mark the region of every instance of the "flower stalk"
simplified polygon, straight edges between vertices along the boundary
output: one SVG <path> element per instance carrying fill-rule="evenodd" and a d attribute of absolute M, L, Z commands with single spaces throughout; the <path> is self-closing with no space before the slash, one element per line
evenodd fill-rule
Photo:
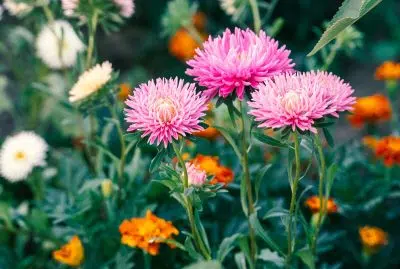
<path fill-rule="evenodd" d="M 207 248 L 204 243 L 204 240 L 200 234 L 200 233 L 196 224 L 194 216 L 194 211 L 192 203 L 190 196 L 185 196 L 184 199 L 190 225 L 193 237 L 193 238 L 198 249 L 202 255 L 206 260 L 210 260 L 211 256 Z M 184 192 L 189 186 L 188 174 L 185 163 L 183 159 L 178 146 L 176 143 L 172 143 L 173 149 L 176 155 L 180 165 L 182 168 L 183 172 L 183 176 L 182 181 L 184 188 Z"/>
<path fill-rule="evenodd" d="M 294 141 L 295 163 L 295 175 L 292 182 L 291 187 L 292 195 L 290 205 L 289 213 L 288 232 L 288 250 L 286 258 L 286 267 L 287 269 L 291 268 L 291 262 L 293 251 L 293 216 L 295 212 L 296 199 L 297 189 L 300 177 L 300 171 L 301 167 L 300 160 L 300 142 L 297 131 L 296 133 L 295 131 L 293 134 Z"/>
<path fill-rule="evenodd" d="M 261 21 L 259 9 L 258 5 L 257 0 L 249 0 L 249 3 L 252 11 L 254 27 L 255 32 L 258 33 L 261 29 Z"/>
<path fill-rule="evenodd" d="M 252 264 L 250 265 L 253 269 L 255 266 L 256 257 L 257 251 L 257 247 L 254 229 L 250 221 L 250 217 L 255 211 L 253 195 L 249 168 L 248 155 L 248 139 L 245 121 L 246 114 L 244 106 L 245 104 L 244 102 L 240 102 L 240 109 L 241 115 L 240 119 L 242 128 L 242 133 L 241 142 L 242 146 L 241 161 L 243 172 L 243 178 L 242 178 L 245 182 L 247 193 L 246 192 L 247 197 L 248 215 L 247 214 L 249 228 L 250 246 Z"/>
<path fill-rule="evenodd" d="M 326 212 L 328 197 L 324 197 L 324 187 L 325 183 L 324 181 L 326 173 L 326 164 L 321 141 L 320 137 L 317 133 L 314 137 L 314 141 L 317 151 L 320 165 L 319 170 L 319 193 L 318 193 L 321 206 L 319 211 L 315 229 L 312 240 L 311 245 L 311 250 L 314 256 L 315 254 L 316 256 L 317 247 L 317 243 L 318 235 L 324 219 Z"/>

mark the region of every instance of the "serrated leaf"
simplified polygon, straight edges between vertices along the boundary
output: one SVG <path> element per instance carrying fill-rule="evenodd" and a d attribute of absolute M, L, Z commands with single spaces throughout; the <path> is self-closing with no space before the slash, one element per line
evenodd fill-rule
<path fill-rule="evenodd" d="M 314 262 L 314 257 L 310 249 L 308 248 L 304 248 L 297 251 L 296 255 L 303 261 L 304 265 L 305 264 L 311 269 L 315 269 Z"/>
<path fill-rule="evenodd" d="M 345 0 L 335 15 L 327 28 L 317 43 L 312 50 L 308 55 L 309 56 L 313 55 L 325 46 L 331 41 L 337 37 L 342 31 L 353 24 L 366 14 L 381 2 L 383 0 Z"/>
<path fill-rule="evenodd" d="M 240 234 L 235 234 L 231 236 L 224 239 L 221 243 L 219 247 L 217 255 L 217 259 L 221 262 L 223 262 L 225 258 L 229 253 L 235 246 L 235 243 L 238 237 L 242 235 Z"/>

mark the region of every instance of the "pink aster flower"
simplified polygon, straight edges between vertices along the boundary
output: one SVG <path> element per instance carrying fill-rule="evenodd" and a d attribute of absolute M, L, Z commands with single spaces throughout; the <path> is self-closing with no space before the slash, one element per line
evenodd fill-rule
<path fill-rule="evenodd" d="M 128 18 L 131 17 L 134 12 L 134 4 L 133 0 L 113 0 L 116 5 L 120 8 L 120 12 L 121 16 Z"/>
<path fill-rule="evenodd" d="M 80 0 L 61 0 L 62 2 L 62 8 L 66 16 L 72 16 L 77 8 Z"/>
<path fill-rule="evenodd" d="M 139 131 L 143 132 L 142 137 L 148 136 L 148 142 L 151 144 L 157 143 L 158 146 L 162 142 L 165 148 L 173 139 L 177 140 L 180 135 L 184 136 L 203 129 L 199 124 L 201 122 L 200 118 L 205 115 L 205 112 L 208 108 L 206 100 L 200 93 L 196 93 L 195 85 L 191 83 L 185 83 L 184 80 L 176 78 L 172 79 L 159 78 L 156 81 L 152 80 L 145 84 L 142 84 L 134 90 L 133 95 L 129 96 L 125 103 L 129 107 L 125 109 L 126 120 L 130 125 L 127 131 Z"/>
<path fill-rule="evenodd" d="M 233 34 L 228 28 L 222 35 L 215 38 L 209 37 L 208 41 L 204 42 L 203 49 L 197 49 L 195 57 L 186 63 L 191 67 L 186 70 L 186 74 L 193 76 L 200 85 L 206 87 L 205 95 L 210 99 L 217 95 L 225 98 L 235 91 L 239 99 L 243 99 L 246 86 L 257 87 L 260 83 L 273 76 L 287 72 L 291 72 L 294 65 L 289 57 L 290 51 L 285 49 L 285 46 L 279 47 L 279 43 L 267 35 L 263 30 L 258 35 L 249 29 L 243 30 L 236 28 Z"/>
<path fill-rule="evenodd" d="M 185 164 L 187 171 L 188 175 L 188 179 L 189 185 L 197 186 L 197 187 L 201 186 L 205 183 L 207 179 L 207 175 L 205 171 L 200 169 L 196 166 L 193 164 L 187 162 Z"/>
<path fill-rule="evenodd" d="M 318 132 L 314 126 L 313 128 L 314 121 L 328 115 L 339 117 L 339 112 L 352 110 L 352 106 L 355 102 L 355 98 L 352 95 L 354 91 L 350 85 L 337 76 L 330 73 L 320 71 L 312 72 L 280 75 L 266 81 L 258 87 L 258 90 L 252 93 L 252 101 L 248 102 L 251 109 L 249 114 L 255 116 L 255 120 L 262 123 L 257 127 L 264 128 L 272 128 L 291 127 L 294 132 L 297 128 L 304 131 Z"/>

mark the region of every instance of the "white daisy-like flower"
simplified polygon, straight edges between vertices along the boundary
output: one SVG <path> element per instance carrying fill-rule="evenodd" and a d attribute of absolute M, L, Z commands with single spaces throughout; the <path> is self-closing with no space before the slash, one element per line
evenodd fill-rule
<path fill-rule="evenodd" d="M 73 66 L 76 62 L 78 53 L 84 50 L 85 46 L 84 45 L 68 22 L 63 20 L 58 20 L 53 23 L 44 26 L 37 38 L 36 43 L 37 56 L 48 66 L 53 69 L 60 69 Z"/>
<path fill-rule="evenodd" d="M 48 149 L 48 146 L 44 139 L 33 132 L 24 131 L 12 136 L 8 137 L 3 144 L 0 151 L 0 175 L 11 182 L 23 181 L 32 171 L 34 167 L 45 166 L 46 164 L 46 153 Z"/>
<path fill-rule="evenodd" d="M 233 15 L 237 12 L 238 2 L 237 0 L 218 0 L 220 1 L 220 5 L 223 11 L 228 15 Z"/>
<path fill-rule="evenodd" d="M 110 62 L 106 61 L 101 64 L 98 64 L 92 68 L 86 71 L 80 76 L 78 80 L 68 94 L 70 95 L 69 100 L 70 102 L 74 102 L 79 101 L 98 91 L 111 79 L 113 70 Z"/>
<path fill-rule="evenodd" d="M 3 5 L 6 10 L 13 16 L 15 16 L 19 17 L 24 16 L 31 12 L 33 8 L 34 7 L 30 5 L 22 2 L 17 2 L 13 0 L 4 0 Z"/>

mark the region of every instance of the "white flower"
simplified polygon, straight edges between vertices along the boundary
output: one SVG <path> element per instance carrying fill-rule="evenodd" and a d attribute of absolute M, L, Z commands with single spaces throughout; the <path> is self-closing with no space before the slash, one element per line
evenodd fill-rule
<path fill-rule="evenodd" d="M 37 56 L 47 65 L 51 68 L 55 69 L 59 69 L 73 66 L 75 63 L 79 52 L 83 51 L 85 46 L 74 31 L 72 27 L 68 22 L 62 20 L 58 20 L 51 24 L 44 26 L 37 38 L 36 43 Z"/>
<path fill-rule="evenodd" d="M 5 8 L 11 15 L 19 17 L 26 15 L 32 11 L 33 7 L 33 6 L 30 5 L 25 3 L 19 2 L 17 2 L 13 0 L 4 0 L 3 6 L 5 7 Z"/>
<path fill-rule="evenodd" d="M 227 15 L 234 15 L 236 13 L 237 9 L 237 0 L 219 0 L 220 2 L 221 7 Z"/>
<path fill-rule="evenodd" d="M 46 165 L 45 159 L 48 146 L 44 139 L 32 132 L 24 131 L 7 138 L 3 144 L 0 153 L 0 174 L 5 178 L 11 182 L 15 182 L 23 180 L 30 174 L 34 167 Z"/>
<path fill-rule="evenodd" d="M 70 102 L 75 102 L 83 99 L 96 92 L 102 88 L 111 78 L 113 70 L 110 62 L 106 61 L 101 64 L 98 64 L 91 69 L 84 72 L 79 78 L 69 93 L 70 96 L 69 99 Z"/>

